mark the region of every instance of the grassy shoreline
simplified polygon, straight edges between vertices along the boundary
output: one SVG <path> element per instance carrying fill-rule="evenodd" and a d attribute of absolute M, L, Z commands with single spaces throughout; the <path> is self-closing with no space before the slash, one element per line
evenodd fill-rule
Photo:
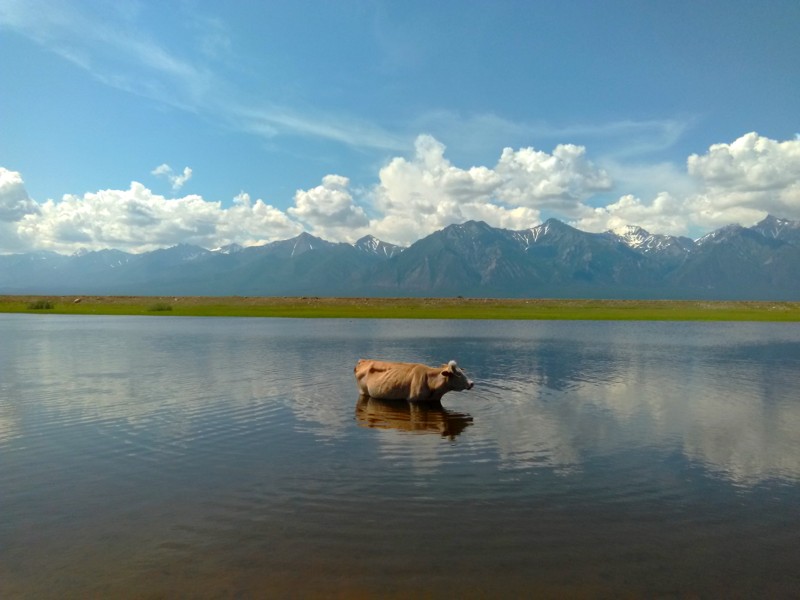
<path fill-rule="evenodd" d="M 291 297 L 95 296 L 0 296 L 0 313 L 107 315 L 194 316 L 284 317 L 307 318 L 487 319 L 552 320 L 663 320 L 686 321 L 800 321 L 800 302 L 639 300 L 529 299 L 455 298 L 359 298 Z"/>

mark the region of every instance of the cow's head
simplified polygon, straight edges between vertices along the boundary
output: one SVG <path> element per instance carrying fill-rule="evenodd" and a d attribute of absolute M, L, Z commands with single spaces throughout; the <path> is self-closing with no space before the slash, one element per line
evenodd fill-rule
<path fill-rule="evenodd" d="M 447 365 L 443 366 L 442 375 L 446 378 L 448 387 L 451 390 L 456 391 L 471 390 L 474 384 L 458 366 L 455 360 L 451 360 Z"/>

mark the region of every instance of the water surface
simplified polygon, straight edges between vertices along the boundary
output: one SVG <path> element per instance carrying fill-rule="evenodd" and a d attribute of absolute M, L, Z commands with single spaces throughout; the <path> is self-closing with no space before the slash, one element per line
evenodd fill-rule
<path fill-rule="evenodd" d="M 161 597 L 407 597 L 616 596 L 784 597 L 796 595 L 800 588 L 800 325 L 769 323 L 527 322 L 257 319 L 0 315 L 0 596 L 4 598 Z M 477 384 L 472 391 L 445 395 L 441 410 L 359 400 L 351 370 L 361 356 L 438 364 L 455 358 Z"/>

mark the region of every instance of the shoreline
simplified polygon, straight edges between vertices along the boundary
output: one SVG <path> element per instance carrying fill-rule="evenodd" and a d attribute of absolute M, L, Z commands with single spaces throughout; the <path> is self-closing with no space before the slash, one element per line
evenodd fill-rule
<path fill-rule="evenodd" d="M 323 318 L 460 319 L 507 320 L 663 320 L 686 321 L 761 321 L 800 322 L 800 302 L 685 300 L 643 300 L 448 298 L 247 297 L 241 296 L 212 297 L 206 296 L 113 296 L 1 295 L 0 300 L 0 313 L 106 315 L 197 316 Z"/>

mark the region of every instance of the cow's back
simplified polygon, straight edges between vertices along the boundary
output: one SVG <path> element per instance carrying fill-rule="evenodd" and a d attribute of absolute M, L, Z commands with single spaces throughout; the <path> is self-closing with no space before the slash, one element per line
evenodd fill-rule
<path fill-rule="evenodd" d="M 375 398 L 390 400 L 415 399 L 423 392 L 427 381 L 427 367 L 415 363 L 388 362 L 362 359 L 358 361 L 354 370 L 358 386 L 361 394 Z"/>

